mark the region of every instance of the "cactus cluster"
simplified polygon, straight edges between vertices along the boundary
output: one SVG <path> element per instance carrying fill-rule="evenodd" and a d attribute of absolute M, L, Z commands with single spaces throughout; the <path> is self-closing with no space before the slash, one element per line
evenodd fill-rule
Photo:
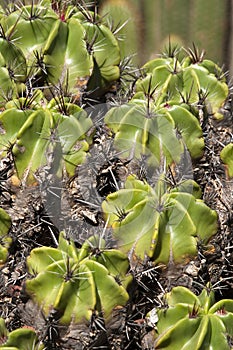
<path fill-rule="evenodd" d="M 88 11 L 82 6 L 69 6 L 42 1 L 39 3 L 20 7 L 16 5 L 8 6 L 8 11 L 1 10 L 0 56 L 1 76 L 0 106 L 3 112 L 1 116 L 1 153 L 13 144 L 13 152 L 17 176 L 29 184 L 35 181 L 34 173 L 49 160 L 44 156 L 52 153 L 51 146 L 53 140 L 61 144 L 61 156 L 65 159 L 67 173 L 73 176 L 75 166 L 82 162 L 88 149 L 91 138 L 87 140 L 86 134 L 92 125 L 91 120 L 81 108 L 83 93 L 100 99 L 104 92 L 119 76 L 120 53 L 117 41 L 109 29 L 96 14 Z"/>
<path fill-rule="evenodd" d="M 177 182 L 168 185 L 167 176 L 167 171 L 172 165 L 181 163 L 186 150 L 193 160 L 201 157 L 204 149 L 203 128 L 207 118 L 219 119 L 223 118 L 221 111 L 229 92 L 225 78 L 220 69 L 214 62 L 204 59 L 194 45 L 194 50 L 186 50 L 181 61 L 179 60 L 180 50 L 169 45 L 168 50 L 164 57 L 154 59 L 143 66 L 143 76 L 137 80 L 135 93 L 128 103 L 111 109 L 105 116 L 105 122 L 113 134 L 115 147 L 127 159 L 136 159 L 147 158 L 147 167 L 162 168 L 162 177 L 152 189 L 145 181 L 140 181 L 130 176 L 125 183 L 125 188 L 107 196 L 106 200 L 102 205 L 105 215 L 122 245 L 124 251 L 134 250 L 135 255 L 142 259 L 148 256 L 161 263 L 178 262 L 190 255 L 197 255 L 195 235 L 200 241 L 207 242 L 210 237 L 217 232 L 217 216 L 200 199 L 201 194 L 197 184 L 193 182 L 191 188 L 185 185 L 185 179 L 181 179 L 181 188 Z M 182 243 L 187 232 L 190 236 L 190 240 L 186 237 L 187 245 Z M 198 218 L 208 218 L 209 222 L 202 220 Z M 124 216 L 118 213 L 124 211 Z"/>
<path fill-rule="evenodd" d="M 82 6 L 70 6 L 68 2 L 63 5 L 55 2 L 51 5 L 49 1 L 43 1 L 39 3 L 20 7 L 12 5 L 7 12 L 1 11 L 1 56 L 2 82 L 1 105 L 4 105 L 5 98 L 14 97 L 28 89 L 33 90 L 37 88 L 42 89 L 45 94 L 49 94 L 48 89 L 51 84 L 57 89 L 57 96 L 61 90 L 74 99 L 79 99 L 83 85 L 88 85 L 88 90 L 104 91 L 112 82 L 119 78 L 120 51 L 117 41 L 111 32 L 94 13 L 89 12 Z"/>
<path fill-rule="evenodd" d="M 79 164 L 84 167 L 97 137 L 99 143 L 107 141 L 112 145 L 109 157 L 117 155 L 117 160 L 128 170 L 122 185 L 118 183 L 118 179 L 111 167 L 111 161 L 107 162 L 113 184 L 98 207 L 104 234 L 108 230 L 108 242 L 98 234 L 86 233 L 88 239 L 79 239 L 79 226 L 76 230 L 77 242 L 64 231 L 51 234 L 58 237 L 57 246 L 42 246 L 32 249 L 26 260 L 28 274 L 25 283 L 25 292 L 41 309 L 47 318 L 54 309 L 59 315 L 59 322 L 68 327 L 72 323 L 76 325 L 90 324 L 93 315 L 103 318 L 105 327 L 110 322 L 114 311 L 126 308 L 133 299 L 131 284 L 134 276 L 134 268 L 150 262 L 153 267 L 181 265 L 197 257 L 199 244 L 206 247 L 210 239 L 216 234 L 218 227 L 218 214 L 203 202 L 201 187 L 187 175 L 181 169 L 197 161 L 203 156 L 205 144 L 203 130 L 209 119 L 218 120 L 223 118 L 222 109 L 230 92 L 225 77 L 218 64 L 204 58 L 196 48 L 185 50 L 174 48 L 170 43 L 166 53 L 144 65 L 130 88 L 130 98 L 124 104 L 119 97 L 123 94 L 114 95 L 117 103 L 112 107 L 106 97 L 106 93 L 113 93 L 121 87 L 123 69 L 118 41 L 103 18 L 96 13 L 88 10 L 84 2 L 42 0 L 28 5 L 11 4 L 0 8 L 0 155 L 2 160 L 10 152 L 13 162 L 9 181 L 18 189 L 38 188 L 46 176 L 55 177 L 63 181 L 71 181 L 79 176 Z M 158 310 L 158 321 L 153 349 L 192 349 L 218 349 L 219 343 L 226 349 L 230 349 L 227 343 L 227 335 L 232 336 L 232 300 L 222 300 L 214 304 L 213 292 L 206 288 L 198 297 L 185 287 L 175 287 L 165 296 L 168 310 Z M 0 320 L 0 349 L 44 349 L 33 329 L 18 329 L 8 333 L 2 318 Z M 11 218 L 4 209 L 0 207 L 0 266 L 6 263 L 9 249 L 14 238 L 10 236 Z M 229 177 L 233 177 L 232 164 L 233 147 L 231 142 L 220 153 Z M 90 105 L 94 106 L 99 102 L 106 102 L 107 108 L 101 110 L 101 125 L 96 125 Z M 144 168 L 134 172 L 133 164 L 143 163 Z M 106 134 L 102 140 L 96 132 L 102 128 Z M 108 246 L 109 242 L 114 242 L 114 248 Z M 147 172 L 153 171 L 154 176 L 148 176 Z M 79 201 L 89 204 L 80 196 Z"/>

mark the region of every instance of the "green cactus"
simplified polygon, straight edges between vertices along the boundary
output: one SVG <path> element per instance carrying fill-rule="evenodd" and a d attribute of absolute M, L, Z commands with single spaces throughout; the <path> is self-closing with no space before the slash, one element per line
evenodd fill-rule
<path fill-rule="evenodd" d="M 48 5 L 44 4 L 44 6 L 41 1 L 39 5 L 33 3 L 30 5 L 18 7 L 14 11 L 9 14 L 7 14 L 1 18 L 1 22 L 2 28 L 11 41 L 15 43 L 22 51 L 28 62 L 32 63 L 34 55 L 32 51 L 40 51 L 45 43 L 52 28 L 54 23 L 57 19 L 57 16 Z"/>
<path fill-rule="evenodd" d="M 180 62 L 179 62 L 177 57 L 165 57 L 155 59 L 146 63 L 142 68 L 146 74 L 145 78 L 138 79 L 136 87 L 136 92 L 150 93 L 150 94 L 154 99 L 158 105 L 163 103 L 169 100 L 180 101 L 180 96 L 179 91 L 182 91 L 183 85 L 183 73 Z"/>
<path fill-rule="evenodd" d="M 4 320 L 0 317 L 0 350 L 29 350 L 27 349 L 34 350 L 43 350 L 44 346 L 40 343 L 36 334 L 35 331 L 29 328 L 19 328 L 11 332 L 8 332 L 7 328 L 6 328 Z"/>
<path fill-rule="evenodd" d="M 151 91 L 151 97 L 159 104 L 171 100 L 177 104 L 181 104 L 185 101 L 194 109 L 198 110 L 202 109 L 207 111 L 208 115 L 212 115 L 217 119 L 224 118 L 219 111 L 225 102 L 229 94 L 229 90 L 224 76 L 220 68 L 214 62 L 204 59 L 202 53 L 199 53 L 195 46 L 193 50 L 187 50 L 186 56 L 179 62 L 178 53 L 173 57 L 167 57 L 157 58 L 147 63 L 143 66 L 146 76 L 138 80 L 136 90 L 137 92 L 135 97 L 139 96 L 142 97 L 146 92 Z M 141 95 L 137 93 L 142 92 Z"/>
<path fill-rule="evenodd" d="M 8 236 L 8 232 L 10 228 L 11 224 L 11 219 L 9 215 L 1 208 L 0 209 L 0 266 L 5 263 L 6 260 L 8 255 L 8 250 L 10 246 L 12 241 L 11 237 Z"/>
<path fill-rule="evenodd" d="M 26 102 L 26 98 L 21 99 L 8 102 L 7 106 L 17 105 L 16 107 L 7 109 L 0 115 L 0 124 L 1 128 L 0 141 L 3 146 L 1 152 L 3 157 L 9 144 L 13 145 L 12 152 L 18 178 L 26 183 L 31 184 L 35 182 L 36 178 L 35 174 L 39 172 L 42 166 L 48 163 L 49 154 L 56 153 L 57 160 L 58 164 L 55 173 L 58 171 L 60 175 L 64 164 L 68 175 L 72 176 L 78 164 L 82 163 L 89 148 L 89 144 L 91 141 L 91 135 L 87 136 L 87 133 L 92 126 L 92 120 L 87 116 L 86 112 L 76 105 L 64 102 L 63 104 L 66 114 L 60 113 L 58 104 L 55 100 L 51 100 L 49 104 L 47 104 L 47 108 L 42 108 L 38 106 L 39 100 L 33 99 L 34 106 L 22 107 Z"/>
<path fill-rule="evenodd" d="M 175 188 L 168 188 L 164 180 L 160 180 L 155 188 L 150 187 L 147 183 L 137 180 L 136 177 L 131 175 L 128 178 L 125 184 L 125 188 L 110 194 L 102 204 L 103 211 L 107 222 L 112 227 L 114 236 L 118 239 L 119 244 L 119 248 L 126 252 L 133 251 L 136 257 L 143 261 L 147 255 L 157 263 L 181 263 L 185 258 L 197 255 L 197 244 L 198 240 L 207 243 L 211 236 L 217 232 L 217 214 L 204 204 L 202 200 L 195 198 L 200 196 L 200 190 L 196 183 L 191 182 L 188 180 Z"/>
<path fill-rule="evenodd" d="M 230 178 L 233 178 L 233 143 L 230 143 L 224 147 L 221 152 L 220 155 L 221 158 L 226 167 L 227 173 Z"/>
<path fill-rule="evenodd" d="M 120 50 L 116 39 L 108 27 L 102 22 L 101 18 L 95 19 L 95 15 L 89 11 L 82 11 L 82 6 L 71 6 L 58 4 L 51 7 L 48 1 L 19 7 L 17 7 L 9 14 L 3 15 L 1 19 L 2 43 L 0 53 L 2 57 L 4 68 L 4 61 L 10 67 L 14 65 L 15 69 L 12 74 L 21 81 L 26 82 L 26 77 L 35 82 L 40 81 L 41 86 L 52 85 L 67 90 L 67 94 L 75 96 L 78 95 L 81 82 L 89 80 L 88 90 L 97 90 L 101 94 L 111 83 L 119 78 Z M 11 84 L 5 81 L 4 92 Z M 18 69 L 20 72 L 20 79 L 18 75 Z"/>
<path fill-rule="evenodd" d="M 0 130 L 1 128 L 0 137 L 0 142 L 1 146 L 0 153 L 0 157 L 3 157 L 7 152 L 8 148 L 14 145 L 17 139 L 18 132 L 24 124 L 30 115 L 36 110 L 41 109 L 41 105 L 44 98 L 43 94 L 38 90 L 30 97 L 26 97 L 14 98 L 13 100 L 9 100 L 5 105 L 5 109 L 0 115 Z"/>
<path fill-rule="evenodd" d="M 166 166 L 174 162 L 179 162 L 181 154 L 184 152 L 184 145 L 185 143 L 192 157 L 197 158 L 201 156 L 203 152 L 204 144 L 201 127 L 197 120 L 184 104 L 180 106 L 170 103 L 157 106 L 153 104 L 139 99 L 135 99 L 128 104 L 113 108 L 105 115 L 105 122 L 115 134 L 114 140 L 116 148 L 122 152 L 122 157 L 129 158 L 133 157 L 140 158 L 141 155 L 146 155 L 151 158 L 150 162 L 156 166 L 160 165 L 161 157 L 166 157 Z M 181 136 L 180 140 L 177 136 L 177 132 Z"/>
<path fill-rule="evenodd" d="M 114 310 L 126 306 L 129 299 L 128 286 L 132 280 L 127 254 L 139 263 L 166 264 L 180 264 L 197 255 L 199 242 L 206 245 L 217 230 L 217 214 L 202 201 L 200 187 L 192 180 L 168 182 L 167 171 L 177 164 L 182 161 L 187 148 L 193 160 L 203 156 L 204 142 L 201 124 L 206 117 L 222 118 L 221 109 L 230 93 L 222 70 L 213 62 L 204 58 L 195 47 L 181 52 L 171 45 L 166 53 L 159 58 L 150 61 L 143 66 L 141 77 L 137 81 L 134 95 L 128 103 L 108 110 L 104 120 L 114 138 L 114 144 L 123 159 L 132 160 L 144 158 L 153 169 L 160 170 L 158 182 L 152 186 L 130 174 L 123 188 L 108 195 L 102 204 L 104 218 L 107 226 L 112 228 L 113 237 L 118 243 L 119 249 L 107 249 L 105 240 L 96 235 L 89 238 L 78 249 L 71 239 L 67 240 L 64 233 L 60 233 L 58 248 L 41 246 L 32 250 L 27 260 L 28 273 L 32 276 L 26 280 L 25 287 L 27 293 L 41 308 L 46 317 L 54 310 L 58 311 L 60 324 L 91 322 L 93 314 L 102 316 L 107 324 Z M 7 11 L 0 10 L 0 157 L 10 153 L 13 158 L 15 172 L 23 185 L 37 185 L 46 171 L 58 178 L 76 175 L 77 165 L 83 163 L 93 138 L 94 128 L 91 118 L 80 106 L 101 100 L 104 95 L 120 77 L 120 45 L 104 18 L 86 9 L 83 2 L 42 0 L 37 2 L 23 1 L 29 5 L 9 5 Z M 232 337 L 233 302 L 225 299 L 214 304 L 213 293 L 208 288 L 198 297 L 184 287 L 177 287 L 166 295 L 168 311 L 158 310 L 158 336 L 154 345 L 156 349 L 228 349 L 227 336 Z M 38 340 L 34 331 L 29 329 L 18 329 L 10 333 L 6 329 L 4 321 L 0 318 L 0 349 L 22 350 L 27 349 L 42 350 L 43 346 Z M 8 235 L 11 223 L 10 216 L 0 208 L 0 266 L 6 262 L 11 241 Z M 222 150 L 221 157 L 227 169 L 229 177 L 233 177 L 232 143 Z M 122 0 L 113 6 L 126 3 Z M 186 3 L 185 8 L 186 13 L 190 5 Z"/>
<path fill-rule="evenodd" d="M 120 53 L 118 43 L 113 34 L 99 16 L 95 17 L 94 13 L 85 10 L 80 4 L 71 6 L 68 2 L 63 4 L 46 1 L 41 2 L 17 6 L 9 4 L 6 10 L 1 12 L 0 29 L 0 107 L 3 112 L 0 116 L 0 134 L 1 148 L 0 153 L 3 157 L 10 146 L 13 154 L 16 173 L 20 180 L 27 184 L 32 184 L 37 182 L 36 178 L 43 166 L 48 163 L 48 159 L 51 155 L 56 153 L 57 161 L 55 172 L 61 173 L 64 167 L 69 176 L 74 175 L 77 165 L 84 161 L 92 136 L 87 134 L 92 126 L 92 120 L 77 105 L 82 104 L 81 95 L 85 89 L 89 94 L 94 93 L 94 97 L 99 98 L 113 82 L 119 78 Z"/>
<path fill-rule="evenodd" d="M 173 288 L 171 292 L 165 295 L 165 300 L 168 306 L 167 310 L 158 310 L 158 317 L 157 330 L 158 336 L 155 342 L 155 349 L 178 350 L 186 350 L 190 349 L 195 350 L 217 350 L 221 349 L 226 350 L 232 349 L 228 343 L 228 339 L 233 337 L 233 300 L 227 299 L 223 299 L 215 303 L 214 292 L 207 287 L 202 292 L 198 297 L 188 289 L 184 287 L 179 286 Z"/>
<path fill-rule="evenodd" d="M 77 249 L 72 241 L 68 242 L 65 238 L 62 232 L 59 239 L 59 245 L 57 249 L 48 247 L 35 248 L 28 258 L 27 263 L 30 273 L 35 277 L 26 281 L 26 289 L 35 301 L 41 305 L 45 313 L 48 314 L 52 307 L 62 313 L 61 322 L 66 324 L 72 321 L 79 323 L 90 319 L 93 311 L 103 314 L 104 317 L 107 321 L 111 316 L 112 310 L 117 306 L 124 306 L 128 299 L 128 294 L 125 288 L 130 281 L 130 277 L 126 276 L 129 267 L 127 258 L 124 254 L 117 250 L 109 250 L 104 248 L 105 240 L 98 241 L 98 246 L 94 247 L 96 240 L 95 236 L 86 241 L 80 249 Z M 118 277 L 122 282 L 120 285 L 117 281 Z"/>
<path fill-rule="evenodd" d="M 25 183 L 27 179 L 29 183 L 35 180 L 34 175 L 35 171 L 46 163 L 45 151 L 49 144 L 49 139 L 50 131 L 52 128 L 52 117 L 50 113 L 46 111 L 38 110 L 31 114 L 24 124 L 19 130 L 17 134 L 17 139 L 13 148 L 13 153 L 15 161 L 15 165 L 18 177 L 24 181 Z"/>

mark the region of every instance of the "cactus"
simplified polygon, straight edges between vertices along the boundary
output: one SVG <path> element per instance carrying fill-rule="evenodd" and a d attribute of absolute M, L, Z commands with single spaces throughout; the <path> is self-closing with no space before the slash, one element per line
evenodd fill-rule
<path fill-rule="evenodd" d="M 34 350 L 43 350 L 44 346 L 40 343 L 36 334 L 35 331 L 29 328 L 19 328 L 11 332 L 8 332 L 7 328 L 6 328 L 4 320 L 0 317 L 0 350 L 29 350 L 27 349 Z"/>
<path fill-rule="evenodd" d="M 91 140 L 87 133 L 92 125 L 91 119 L 77 105 L 82 103 L 82 94 L 84 90 L 94 94 L 96 98 L 100 98 L 113 81 L 119 78 L 120 53 L 117 41 L 100 17 L 95 18 L 95 14 L 86 10 L 81 6 L 70 6 L 59 3 L 51 5 L 49 1 L 42 1 L 36 4 L 7 7 L 9 11 L 1 14 L 0 48 L 0 80 L 1 84 L 0 99 L 0 106 L 3 111 L 0 116 L 0 137 L 2 146 L 0 152 L 3 157 L 9 145 L 13 145 L 12 149 L 17 175 L 24 183 L 30 184 L 37 183 L 36 178 L 52 153 L 58 153 L 61 161 L 56 170 L 60 175 L 65 163 L 66 172 L 70 176 L 74 175 L 77 165 L 83 162 Z M 53 137 L 57 138 L 55 142 L 51 142 Z"/>
<path fill-rule="evenodd" d="M 5 263 L 6 260 L 8 255 L 8 250 L 10 246 L 12 241 L 11 237 L 8 236 L 8 232 L 10 228 L 11 224 L 11 219 L 9 215 L 1 208 L 0 209 L 0 266 Z"/>
<path fill-rule="evenodd" d="M 122 156 L 129 159 L 133 157 L 140 158 L 141 155 L 147 155 L 151 160 L 150 162 L 157 166 L 160 164 L 162 155 L 166 158 L 166 166 L 174 162 L 179 162 L 181 155 L 184 151 L 184 145 L 185 143 L 192 157 L 197 158 L 201 156 L 203 152 L 204 142 L 202 136 L 202 130 L 196 118 L 188 110 L 185 106 L 172 105 L 167 103 L 162 105 L 156 106 L 152 103 L 148 103 L 137 99 L 132 101 L 128 104 L 113 108 L 105 115 L 105 122 L 115 134 L 114 140 L 116 148 L 122 152 Z M 177 132 L 181 136 L 180 140 L 177 136 Z"/>
<path fill-rule="evenodd" d="M 66 90 L 69 95 L 75 96 L 79 94 L 80 90 L 80 85 L 90 79 L 88 90 L 93 90 L 97 89 L 100 95 L 111 83 L 119 78 L 120 51 L 117 41 L 112 33 L 102 21 L 101 18 L 95 19 L 95 14 L 88 11 L 83 10 L 82 6 L 70 6 L 58 4 L 55 6 L 50 7 L 49 2 L 40 2 L 42 3 L 28 5 L 15 8 L 10 14 L 2 15 L 1 22 L 1 38 L 2 43 L 0 52 L 2 59 L 2 66 L 7 65 L 8 70 L 13 71 L 14 77 L 25 83 L 28 78 L 38 88 L 38 80 L 41 86 L 52 85 Z M 11 85 L 6 71 L 5 85 L 2 83 L 4 94 Z M 18 71 L 20 71 L 20 80 L 19 78 Z"/>
<path fill-rule="evenodd" d="M 58 163 L 56 171 L 62 171 L 64 162 L 67 173 L 71 176 L 74 174 L 77 165 L 83 162 L 91 141 L 91 137 L 87 137 L 87 132 L 92 126 L 92 121 L 80 107 L 64 102 L 63 106 L 67 115 L 59 113 L 59 107 L 56 101 L 51 100 L 47 107 L 49 108 L 39 108 L 35 100 L 33 100 L 36 109 L 26 109 L 22 108 L 22 104 L 26 99 L 22 99 L 19 101 L 15 100 L 13 104 L 17 105 L 23 109 L 13 108 L 6 109 L 0 116 L 0 123 L 2 132 L 0 136 L 1 143 L 5 146 L 2 150 L 3 156 L 8 144 L 13 144 L 12 153 L 14 158 L 17 175 L 19 179 L 26 183 L 31 184 L 36 182 L 36 178 L 35 174 L 39 172 L 42 166 L 48 163 L 48 158 L 50 153 L 56 153 Z"/>
<path fill-rule="evenodd" d="M 180 61 L 178 56 L 179 52 L 173 53 L 171 58 L 169 51 L 167 57 L 157 58 L 147 63 L 143 66 L 146 76 L 138 80 L 136 92 L 143 92 L 135 95 L 143 97 L 142 93 L 152 91 L 151 97 L 155 100 L 157 104 L 172 100 L 178 105 L 184 102 L 188 103 L 195 111 L 206 110 L 209 115 L 213 115 L 217 119 L 223 118 L 220 111 L 229 94 L 229 90 L 224 75 L 219 67 L 213 61 L 203 59 L 203 53 L 199 53 L 195 45 L 193 50 L 190 49 L 186 51 L 186 56 Z"/>
<path fill-rule="evenodd" d="M 43 225 L 41 243 L 49 230 L 56 243 L 56 234 L 50 229 L 60 215 L 60 208 L 55 204 L 55 217 L 45 206 L 51 204 L 49 195 L 50 183 L 61 192 L 57 195 L 59 207 L 63 198 L 63 184 L 80 187 L 77 165 L 83 163 L 91 146 L 95 155 L 100 150 L 105 151 L 104 141 L 115 146 L 122 188 L 109 194 L 102 203 L 103 217 L 98 213 L 97 226 L 104 219 L 112 234 L 109 241 L 118 244 L 118 249 L 108 248 L 104 239 L 95 234 L 83 242 L 82 237 L 88 235 L 85 224 L 77 234 L 77 242 L 67 238 L 64 232 L 60 233 L 58 247 L 43 246 L 33 249 L 27 259 L 28 276 L 20 276 L 17 283 L 26 279 L 25 290 L 33 301 L 39 305 L 45 318 L 47 330 L 41 342 L 56 345 L 60 339 L 48 339 L 51 332 L 50 317 L 55 310 L 57 325 L 67 325 L 66 341 L 68 346 L 72 326 L 79 328 L 85 322 L 99 339 L 84 346 L 98 347 L 103 334 L 109 339 L 107 327 L 112 330 L 112 316 L 126 306 L 122 319 L 132 330 L 143 307 L 142 316 L 155 294 L 144 282 L 150 279 L 150 286 L 156 283 L 153 272 L 157 267 L 183 264 L 197 256 L 199 243 L 205 250 L 209 241 L 217 231 L 217 214 L 203 202 L 200 187 L 181 173 L 180 168 L 185 165 L 189 152 L 193 161 L 203 156 L 204 146 L 203 127 L 208 117 L 222 118 L 221 112 L 229 93 L 225 77 L 220 67 L 195 49 L 181 50 L 171 44 L 163 55 L 146 63 L 140 71 L 130 71 L 128 58 L 120 63 L 121 56 L 117 39 L 118 27 L 114 29 L 108 26 L 107 20 L 94 12 L 88 11 L 84 1 L 60 1 L 40 0 L 36 3 L 25 0 L 0 8 L 0 158 L 7 157 L 7 162 L 1 166 L 2 191 L 12 185 L 20 185 L 12 196 L 13 210 L 25 193 L 31 192 L 31 185 L 41 186 L 41 201 L 30 218 L 32 230 Z M 209 349 L 228 348 L 227 337 L 232 337 L 232 301 L 222 300 L 214 304 L 213 292 L 208 287 L 198 297 L 184 287 L 177 287 L 166 295 L 167 311 L 158 310 L 157 339 L 152 347 L 160 349 Z M 0 318 L 0 349 L 44 349 L 32 329 L 18 329 L 9 333 Z M 12 238 L 8 235 L 12 218 L 0 208 L 0 266 L 6 262 Z M 125 104 L 111 108 L 109 103 L 99 106 L 102 112 L 109 108 L 100 125 L 95 125 L 85 108 L 90 104 L 95 107 L 96 103 L 112 100 L 112 87 L 116 93 L 116 102 Z M 232 143 L 222 150 L 221 155 L 229 177 L 233 177 L 232 164 Z M 82 198 L 82 191 L 78 191 L 77 198 L 73 196 L 76 205 L 92 205 Z M 142 287 L 134 297 L 134 288 L 128 288 L 133 278 Z M 12 160 L 17 182 L 7 180 L 11 174 L 8 165 Z M 114 182 L 115 158 L 113 164 L 107 157 L 108 169 Z M 109 1 L 110 6 L 122 6 L 125 0 Z M 102 157 L 97 158 L 96 185 L 101 164 Z M 140 180 L 132 174 L 137 166 L 143 164 L 139 171 Z M 143 299 L 139 306 L 132 308 L 132 301 L 136 303 L 143 293 Z M 49 212 L 49 228 L 41 217 Z M 144 162 L 148 171 L 147 182 L 143 173 Z M 21 240 L 10 249 L 11 253 L 21 245 Z M 94 322 L 96 317 L 103 318 L 103 325 Z M 123 185 L 124 171 L 130 175 Z M 9 272 L 10 278 L 14 279 L 13 268 Z M 105 152 L 112 157 L 112 147 Z M 72 188 L 68 194 L 76 195 Z M 133 270 L 129 272 L 129 259 Z M 155 172 L 150 179 L 150 169 Z M 187 2 L 185 12 L 191 6 Z M 92 145 L 94 132 L 96 143 Z M 8 196 L 3 204 L 8 205 Z M 39 220 L 34 227 L 34 218 Z M 94 117 L 97 109 L 93 108 Z M 134 347 L 137 341 L 129 346 Z"/>
<path fill-rule="evenodd" d="M 52 27 L 57 19 L 57 15 L 52 10 L 49 6 L 40 2 L 40 4 L 34 4 L 18 7 L 16 7 L 14 11 L 9 14 L 2 16 L 1 22 L 2 28 L 6 35 L 18 47 L 20 47 L 28 62 L 32 63 L 33 61 L 34 55 L 33 51 L 37 51 L 40 52 L 47 39 Z"/>
<path fill-rule="evenodd" d="M 112 227 L 114 236 L 118 239 L 120 248 L 125 252 L 133 251 L 136 257 L 140 260 L 144 260 L 147 256 L 153 259 L 157 263 L 181 263 L 185 258 L 197 255 L 197 244 L 198 240 L 207 243 L 211 236 L 215 234 L 217 230 L 217 217 L 216 213 L 204 204 L 202 200 L 198 199 L 200 191 L 197 185 L 188 180 L 175 188 L 168 188 L 164 180 L 159 180 L 157 185 L 154 189 L 145 182 L 140 181 L 131 175 L 128 178 L 125 184 L 125 188 L 109 195 L 102 204 L 103 211 L 107 222 Z M 189 193 L 193 189 L 193 193 Z"/>
<path fill-rule="evenodd" d="M 230 346 L 228 343 L 228 339 L 233 337 L 233 330 L 232 326 L 233 318 L 233 300 L 227 299 L 223 299 L 215 303 L 214 296 L 214 292 L 207 287 L 202 292 L 198 297 L 188 289 L 184 287 L 179 286 L 174 288 L 164 296 L 168 306 L 167 310 L 158 310 L 158 317 L 157 330 L 158 336 L 155 342 L 155 349 L 165 349 L 184 350 L 189 349 L 198 350 L 205 350 L 209 349 L 218 350 L 220 349 L 229 350 Z"/>
<path fill-rule="evenodd" d="M 105 250 L 104 246 L 105 242 L 101 240 L 96 248 L 92 245 L 96 242 L 96 237 L 88 239 L 79 250 L 77 249 L 72 241 L 68 242 L 65 238 L 63 232 L 60 235 L 58 248 L 44 247 L 33 249 L 27 261 L 29 272 L 35 277 L 26 281 L 26 289 L 35 301 L 41 305 L 45 314 L 48 314 L 52 307 L 62 313 L 61 322 L 67 324 L 72 320 L 77 323 L 83 322 L 83 320 L 89 321 L 94 310 L 102 314 L 107 321 L 111 316 L 112 310 L 117 306 L 124 306 L 128 299 L 128 294 L 125 288 L 130 281 L 126 274 L 128 270 L 128 261 L 126 256 L 117 250 Z M 117 279 L 124 280 L 122 284 L 118 284 Z"/>
<path fill-rule="evenodd" d="M 179 102 L 180 98 L 179 91 L 181 91 L 183 86 L 183 74 L 180 62 L 179 62 L 177 57 L 165 57 L 163 58 L 158 58 L 148 62 L 142 67 L 146 75 L 146 76 L 138 80 L 136 87 L 136 92 L 141 92 L 145 93 L 149 92 L 151 96 L 155 100 L 158 105 L 163 103 L 169 100 L 173 100 Z"/>
<path fill-rule="evenodd" d="M 221 152 L 220 155 L 221 158 L 226 167 L 227 173 L 230 178 L 232 178 L 233 176 L 233 143 L 230 143 L 224 147 Z"/>
<path fill-rule="evenodd" d="M 9 74 L 10 79 L 15 82 L 22 82 L 26 79 L 27 69 L 26 60 L 24 55 L 20 48 L 13 44 L 8 37 L 7 38 L 3 32 L 0 38 L 0 46 L 1 62 L 2 66 L 5 66 Z"/>
<path fill-rule="evenodd" d="M 31 114 L 24 124 L 19 130 L 17 134 L 17 139 L 12 151 L 14 155 L 16 170 L 19 178 L 25 182 L 28 178 L 28 182 L 32 182 L 34 178 L 33 174 L 39 167 L 44 165 L 46 161 L 45 156 L 45 151 L 48 146 L 49 142 L 48 136 L 50 131 L 52 127 L 52 117 L 50 113 L 38 110 Z"/>

